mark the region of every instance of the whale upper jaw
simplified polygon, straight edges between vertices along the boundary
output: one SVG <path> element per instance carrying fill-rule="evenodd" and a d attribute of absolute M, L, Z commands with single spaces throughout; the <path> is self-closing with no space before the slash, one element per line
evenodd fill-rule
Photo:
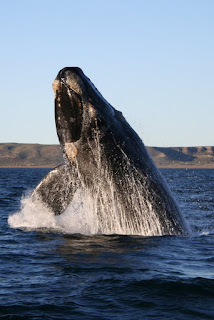
<path fill-rule="evenodd" d="M 82 75 L 84 76 L 83 72 L 80 68 L 74 67 L 68 68 L 70 67 L 66 67 L 59 71 L 59 72 L 54 82 L 54 83 L 58 81 L 59 85 L 67 87 L 67 89 L 76 93 L 77 94 L 82 95 L 85 88 L 84 82 L 82 81 L 81 76 Z M 55 92 L 55 88 L 53 88 L 54 90 Z"/>
<path fill-rule="evenodd" d="M 104 98 L 88 77 L 86 76 L 80 68 L 76 67 L 67 67 L 60 70 L 56 78 L 53 83 L 53 89 L 55 93 L 55 97 L 59 93 L 63 86 L 67 88 L 67 90 L 80 96 L 84 102 L 89 102 L 93 103 L 94 108 L 101 112 L 108 112 L 111 116 L 115 116 L 115 110 Z"/>
<path fill-rule="evenodd" d="M 79 95 L 84 96 L 88 95 L 91 99 L 95 99 L 98 102 L 102 104 L 103 103 L 107 104 L 109 109 L 108 111 L 113 115 L 114 115 L 114 108 L 106 101 L 102 95 L 87 76 L 86 76 L 80 68 L 76 67 L 66 67 L 62 69 L 61 69 L 53 83 L 53 89 L 56 94 L 57 89 L 58 91 L 59 86 L 64 85 L 69 89 Z M 55 84 L 58 83 L 58 85 Z"/>

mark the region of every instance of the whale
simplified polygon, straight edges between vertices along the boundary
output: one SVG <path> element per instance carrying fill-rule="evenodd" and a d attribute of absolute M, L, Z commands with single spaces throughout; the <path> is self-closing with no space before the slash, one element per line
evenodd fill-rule
<path fill-rule="evenodd" d="M 63 163 L 49 172 L 36 187 L 31 196 L 33 201 L 41 201 L 55 216 L 60 215 L 67 211 L 78 193 L 82 202 L 88 201 L 88 211 L 92 210 L 98 224 L 97 232 L 104 233 L 118 233 L 151 236 L 170 235 L 178 235 L 185 236 L 189 235 L 189 229 L 174 197 L 162 175 L 152 159 L 140 137 L 128 123 L 122 113 L 116 109 L 106 100 L 87 76 L 77 67 L 67 67 L 60 70 L 53 83 L 53 89 L 55 96 L 55 118 L 57 134 L 63 154 Z"/>

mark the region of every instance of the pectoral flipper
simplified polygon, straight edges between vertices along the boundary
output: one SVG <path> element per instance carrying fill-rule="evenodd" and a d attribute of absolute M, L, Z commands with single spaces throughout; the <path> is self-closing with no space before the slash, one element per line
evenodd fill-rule
<path fill-rule="evenodd" d="M 73 199 L 73 196 L 77 189 L 78 183 L 78 178 L 76 174 L 75 175 L 75 170 L 71 167 L 63 164 L 55 168 L 46 175 L 43 179 L 37 186 L 31 196 L 33 201 L 40 200 L 57 215 L 63 213 Z"/>

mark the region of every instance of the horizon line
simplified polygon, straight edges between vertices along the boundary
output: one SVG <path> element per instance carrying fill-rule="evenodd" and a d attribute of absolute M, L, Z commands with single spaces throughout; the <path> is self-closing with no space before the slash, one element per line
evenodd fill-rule
<path fill-rule="evenodd" d="M 214 147 L 214 145 L 196 145 L 180 146 L 155 146 L 143 144 L 147 147 L 154 148 L 193 148 L 206 147 L 204 148 L 210 147 Z M 14 144 L 31 145 L 43 145 L 45 146 L 50 145 L 55 146 L 59 145 L 60 147 L 60 143 L 46 143 L 32 142 L 34 143 L 26 142 L 0 142 L 0 144 Z"/>

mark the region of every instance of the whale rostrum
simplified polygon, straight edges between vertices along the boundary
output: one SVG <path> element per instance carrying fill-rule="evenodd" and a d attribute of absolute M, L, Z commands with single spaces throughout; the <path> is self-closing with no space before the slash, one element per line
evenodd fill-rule
<path fill-rule="evenodd" d="M 62 214 L 73 201 L 74 196 L 78 193 L 83 201 L 90 198 L 90 205 L 87 210 L 92 210 L 97 219 L 99 226 L 97 230 L 101 233 L 118 233 L 144 235 L 188 235 L 189 230 L 174 198 L 161 174 L 149 154 L 142 141 L 125 119 L 122 114 L 108 103 L 81 69 L 76 67 L 67 67 L 60 71 L 53 83 L 53 88 L 55 95 L 55 118 L 58 137 L 63 152 L 64 164 L 50 171 L 47 175 L 38 185 L 31 196 L 33 200 L 38 199 L 57 215 Z"/>

